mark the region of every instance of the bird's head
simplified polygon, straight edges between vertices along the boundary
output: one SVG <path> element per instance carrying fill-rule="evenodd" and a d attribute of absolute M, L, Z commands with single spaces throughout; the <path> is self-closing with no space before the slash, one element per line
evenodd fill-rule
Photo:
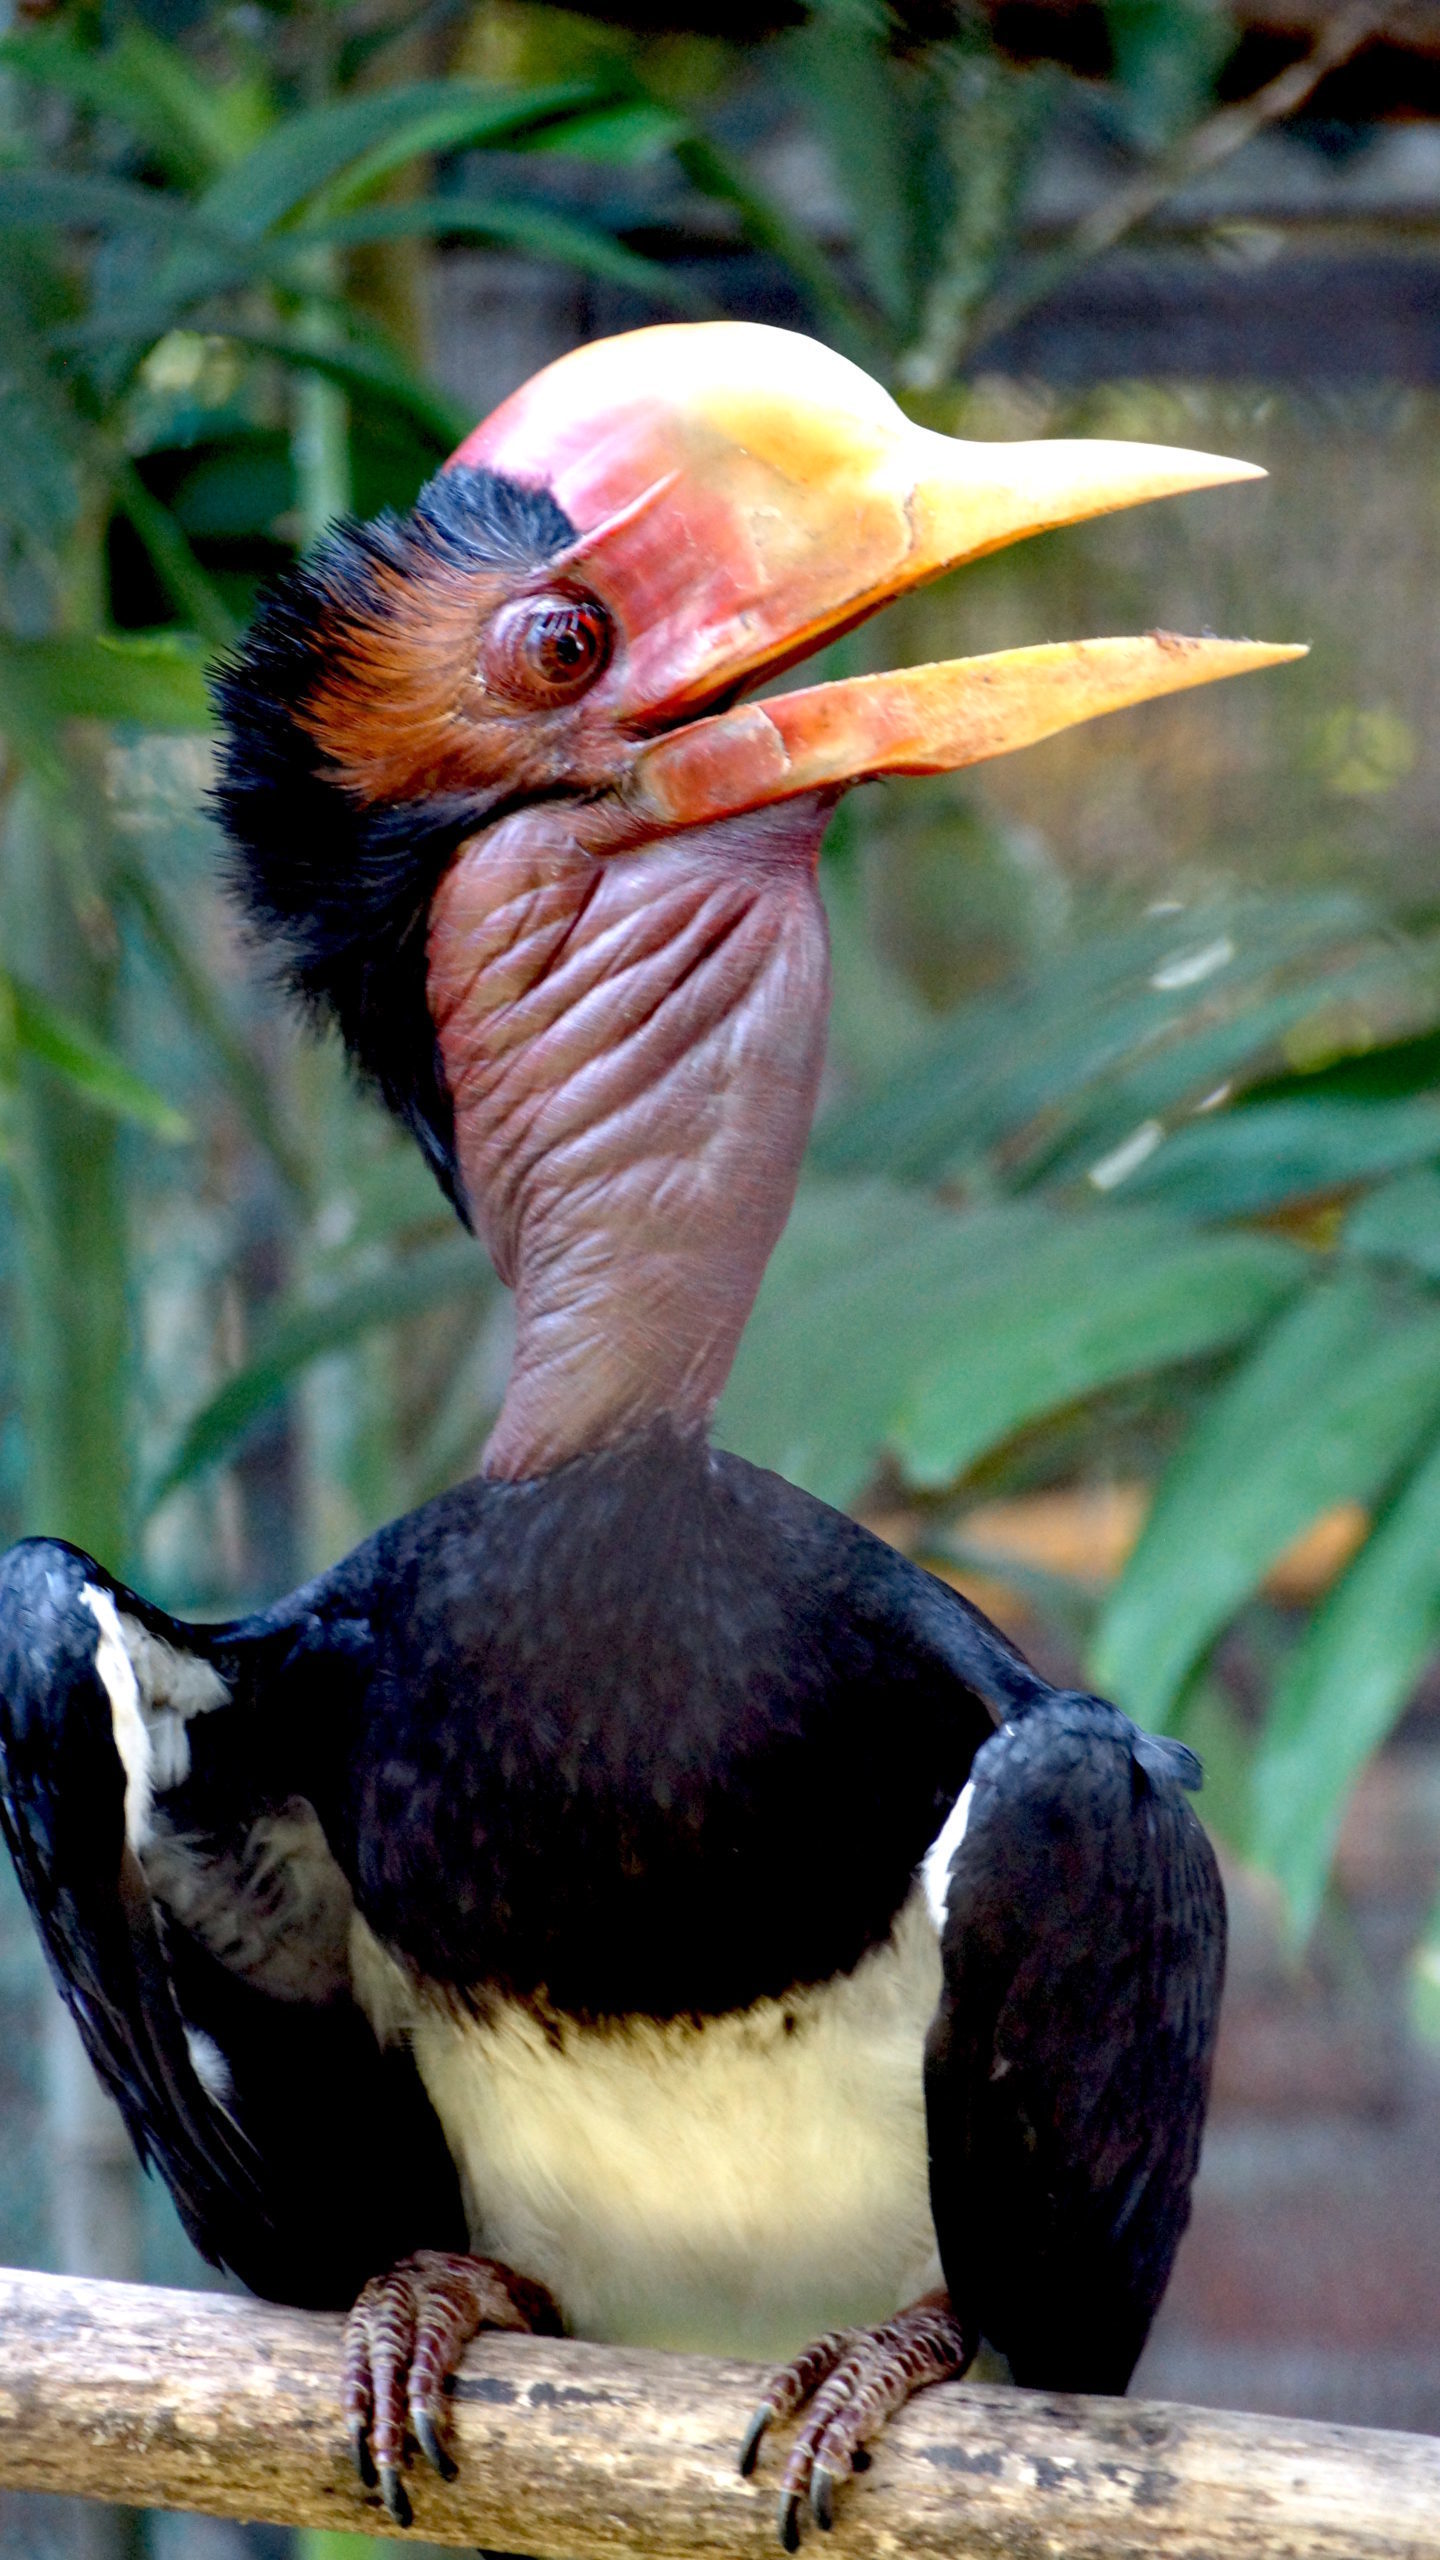
<path fill-rule="evenodd" d="M 219 689 L 226 734 L 219 796 L 248 902 L 307 999 L 334 1014 L 356 1061 L 405 1120 L 518 1294 L 519 1338 L 509 1394 L 485 1461 L 492 1472 L 529 1475 L 662 1416 L 703 1429 L 791 1199 L 820 1074 L 829 981 L 815 861 L 828 815 L 846 787 L 874 775 L 949 770 L 1041 738 L 1095 713 L 1295 654 L 1286 648 L 1169 636 L 1059 644 L 811 687 L 762 702 L 741 697 L 924 580 L 1025 535 L 1134 503 L 1254 475 L 1251 465 L 1113 441 L 966 444 L 918 428 L 855 366 L 807 339 L 756 325 L 662 327 L 579 348 L 515 393 L 466 441 L 404 520 L 338 529 L 271 594 Z"/>

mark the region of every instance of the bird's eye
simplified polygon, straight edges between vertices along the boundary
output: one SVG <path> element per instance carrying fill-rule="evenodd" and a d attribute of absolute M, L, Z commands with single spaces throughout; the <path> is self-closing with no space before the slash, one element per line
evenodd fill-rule
<path fill-rule="evenodd" d="M 600 602 L 589 596 L 559 593 L 517 599 L 499 610 L 485 637 L 478 674 L 485 689 L 524 706 L 544 707 L 561 704 L 577 697 L 602 673 L 611 655 L 613 635 L 609 616 Z"/>

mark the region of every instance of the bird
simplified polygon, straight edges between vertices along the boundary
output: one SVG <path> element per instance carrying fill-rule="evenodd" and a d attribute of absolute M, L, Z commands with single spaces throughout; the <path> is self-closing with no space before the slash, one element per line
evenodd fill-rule
<path fill-rule="evenodd" d="M 771 2367 L 738 2459 L 756 2470 L 769 2432 L 795 2422 L 777 2493 L 781 2543 L 835 2524 L 837 2495 L 910 2393 L 990 2358 L 1020 2386 L 1123 2392 L 1173 2264 L 1198 2158 L 1224 1967 L 1225 1904 L 1189 1751 L 1087 1692 L 1055 1687 L 970 1602 L 848 1516 L 713 1444 L 710 1419 L 796 1185 L 823 1069 L 829 970 L 816 858 L 836 801 L 862 779 L 960 768 L 1114 707 L 1296 654 L 1283 646 L 1170 635 L 1051 644 L 755 694 L 922 581 L 1038 530 L 1254 474 L 1245 463 L 1103 440 L 967 443 L 918 426 L 857 366 L 798 334 L 723 320 L 653 327 L 572 349 L 499 404 L 403 515 L 337 526 L 270 590 L 218 682 L 219 800 L 238 897 L 285 979 L 405 1126 L 516 1300 L 511 1375 L 477 1471 L 289 1595 L 223 1625 L 179 1621 L 62 1540 L 28 1538 L 0 1561 L 0 1821 L 54 1973 L 97 2070 L 200 2250 L 264 2297 L 345 2312 L 344 2410 L 361 2479 L 403 2526 L 415 2453 L 452 2478 L 443 2385 L 482 2327 L 749 2355 Z"/>

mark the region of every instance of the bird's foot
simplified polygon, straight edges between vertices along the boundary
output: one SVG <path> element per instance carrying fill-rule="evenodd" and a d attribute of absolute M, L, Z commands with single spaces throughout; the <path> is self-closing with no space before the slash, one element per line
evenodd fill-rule
<path fill-rule="evenodd" d="M 868 2445 L 909 2398 L 926 2386 L 962 2374 L 971 2352 L 944 2292 L 924 2297 L 881 2326 L 828 2333 L 772 2376 L 748 2428 L 740 2454 L 740 2469 L 747 2477 L 753 2471 L 766 2429 L 804 2408 L 808 2411 L 787 2461 L 781 2483 L 778 2514 L 779 2541 L 788 2553 L 799 2548 L 801 2506 L 807 2499 L 815 2522 L 825 2532 L 833 2526 L 835 2488 L 855 2471 L 869 2467 Z"/>
<path fill-rule="evenodd" d="M 485 2328 L 558 2336 L 563 2323 L 546 2288 L 490 2259 L 421 2250 L 366 2284 L 348 2318 L 345 2335 L 343 2405 L 356 2468 L 364 2487 L 379 2485 L 385 2509 L 396 2526 L 407 2527 L 413 2518 L 403 2478 L 407 2429 L 440 2477 L 453 2480 L 457 2469 L 443 2439 L 445 2389 L 465 2344 Z"/>

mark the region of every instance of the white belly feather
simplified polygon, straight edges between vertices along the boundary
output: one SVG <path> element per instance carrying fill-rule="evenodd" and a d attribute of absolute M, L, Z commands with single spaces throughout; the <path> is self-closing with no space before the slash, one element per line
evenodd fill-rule
<path fill-rule="evenodd" d="M 832 2325 L 882 2319 L 939 2277 L 929 2200 L 922 2078 L 924 2038 L 941 1985 L 936 1933 L 922 1893 L 916 1890 L 887 1942 L 838 1982 L 708 2021 L 548 2027 L 519 2005 L 505 2005 L 482 2022 L 421 2001 L 397 2016 L 398 1975 L 357 1923 L 356 1984 L 382 2031 L 405 2031 L 464 2182 L 473 2245 L 547 2284 L 576 2333 L 590 2338 L 765 2357 L 789 2352 Z"/>

